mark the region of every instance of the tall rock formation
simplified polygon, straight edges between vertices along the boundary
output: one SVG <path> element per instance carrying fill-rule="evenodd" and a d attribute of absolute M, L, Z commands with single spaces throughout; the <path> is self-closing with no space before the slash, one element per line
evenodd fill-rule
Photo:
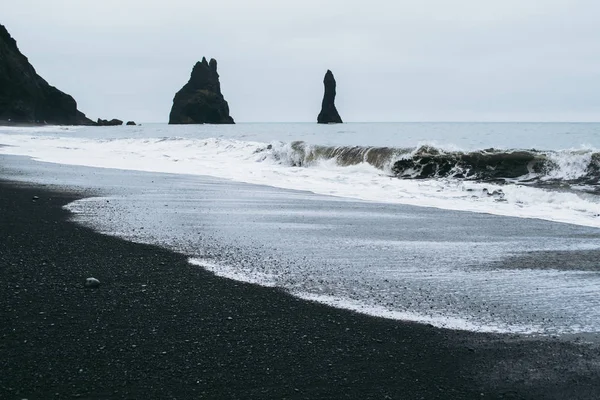
<path fill-rule="evenodd" d="M 328 69 L 324 78 L 324 95 L 322 103 L 322 108 L 319 114 L 317 119 L 318 123 L 326 124 L 329 123 L 343 123 L 343 122 L 335 106 L 336 88 L 336 82 L 332 72 Z"/>
<path fill-rule="evenodd" d="M 43 78 L 39 76 L 28 60 L 19 50 L 16 42 L 10 35 L 4 26 L 0 24 L 0 124 L 13 123 L 42 123 L 64 125 L 90 125 L 94 124 L 82 112 L 78 111 L 76 101 L 69 95 L 48 84 Z"/>
<path fill-rule="evenodd" d="M 189 82 L 175 95 L 169 119 L 169 124 L 233 124 L 234 120 L 229 114 L 229 107 L 221 92 L 219 77 L 217 70 L 217 62 L 214 58 L 207 62 L 206 58 L 202 58 L 202 62 L 197 62 L 192 71 Z"/>

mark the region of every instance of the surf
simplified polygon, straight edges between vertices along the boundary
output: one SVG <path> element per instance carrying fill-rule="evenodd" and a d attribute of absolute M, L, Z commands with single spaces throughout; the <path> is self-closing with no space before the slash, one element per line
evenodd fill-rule
<path fill-rule="evenodd" d="M 179 130 L 168 127 L 160 130 L 161 136 L 154 136 L 159 132 L 137 127 L 135 137 L 102 137 L 97 130 L 86 128 L 73 132 L 68 128 L 10 131 L 0 131 L 0 153 L 29 156 L 41 161 L 72 165 L 179 174 L 203 175 L 243 182 L 374 202 L 412 205 L 526 218 L 534 218 L 600 228 L 600 199 L 597 195 L 600 172 L 600 153 L 593 147 L 559 150 L 486 149 L 465 151 L 452 145 L 442 145 L 423 142 L 411 147 L 341 146 L 311 144 L 306 141 L 278 141 L 264 142 L 218 137 L 196 138 L 178 136 Z"/>

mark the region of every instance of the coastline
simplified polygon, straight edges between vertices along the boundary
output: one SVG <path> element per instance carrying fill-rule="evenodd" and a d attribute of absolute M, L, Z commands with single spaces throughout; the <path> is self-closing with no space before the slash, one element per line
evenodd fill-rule
<path fill-rule="evenodd" d="M 82 196 L 0 181 L 1 248 L 0 255 L 3 277 L 0 358 L 0 397 L 12 398 L 248 398 L 424 398 L 428 399 L 519 398 L 593 399 L 600 394 L 597 345 L 554 339 L 472 333 L 435 328 L 430 326 L 371 317 L 295 298 L 282 291 L 223 279 L 188 263 L 186 257 L 154 246 L 138 244 L 99 234 L 69 221 L 69 214 L 62 206 Z M 83 281 L 91 275 L 100 280 L 103 286 L 95 290 L 83 290 Z"/>

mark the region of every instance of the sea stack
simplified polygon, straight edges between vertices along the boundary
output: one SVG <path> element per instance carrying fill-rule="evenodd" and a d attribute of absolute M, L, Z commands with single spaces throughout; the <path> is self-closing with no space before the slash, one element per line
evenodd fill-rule
<path fill-rule="evenodd" d="M 20 51 L 15 41 L 4 26 L 0 24 L 0 124 L 46 124 L 69 125 L 94 125 L 93 121 L 89 120 L 82 112 L 78 111 L 76 101 L 69 95 L 48 84 L 44 79 L 37 74 L 34 68 Z"/>
<path fill-rule="evenodd" d="M 324 95 L 322 103 L 322 107 L 321 111 L 318 116 L 317 121 L 322 124 L 335 123 L 343 123 L 343 122 L 335 106 L 336 88 L 336 82 L 332 72 L 328 69 L 324 78 Z"/>
<path fill-rule="evenodd" d="M 213 58 L 208 63 L 205 57 L 201 62 L 197 62 L 192 71 L 189 82 L 175 95 L 169 119 L 169 124 L 234 124 L 234 120 L 229 114 L 229 107 L 221 92 L 219 77 L 217 70 L 217 61 Z"/>

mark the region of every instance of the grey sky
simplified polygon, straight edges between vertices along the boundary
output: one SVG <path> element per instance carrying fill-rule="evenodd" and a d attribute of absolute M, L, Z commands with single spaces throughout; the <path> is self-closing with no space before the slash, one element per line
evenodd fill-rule
<path fill-rule="evenodd" d="M 193 64 L 204 56 L 218 59 L 222 89 L 235 121 L 316 121 L 322 95 L 322 79 L 327 68 L 334 72 L 338 85 L 337 107 L 345 121 L 600 121 L 600 2 L 583 0 L 368 0 L 212 0 L 20 0 L 3 3 L 0 18 L 39 73 L 53 85 L 75 97 L 81 110 L 91 117 L 133 119 L 139 122 L 166 122 L 175 92 L 188 80 Z"/>

